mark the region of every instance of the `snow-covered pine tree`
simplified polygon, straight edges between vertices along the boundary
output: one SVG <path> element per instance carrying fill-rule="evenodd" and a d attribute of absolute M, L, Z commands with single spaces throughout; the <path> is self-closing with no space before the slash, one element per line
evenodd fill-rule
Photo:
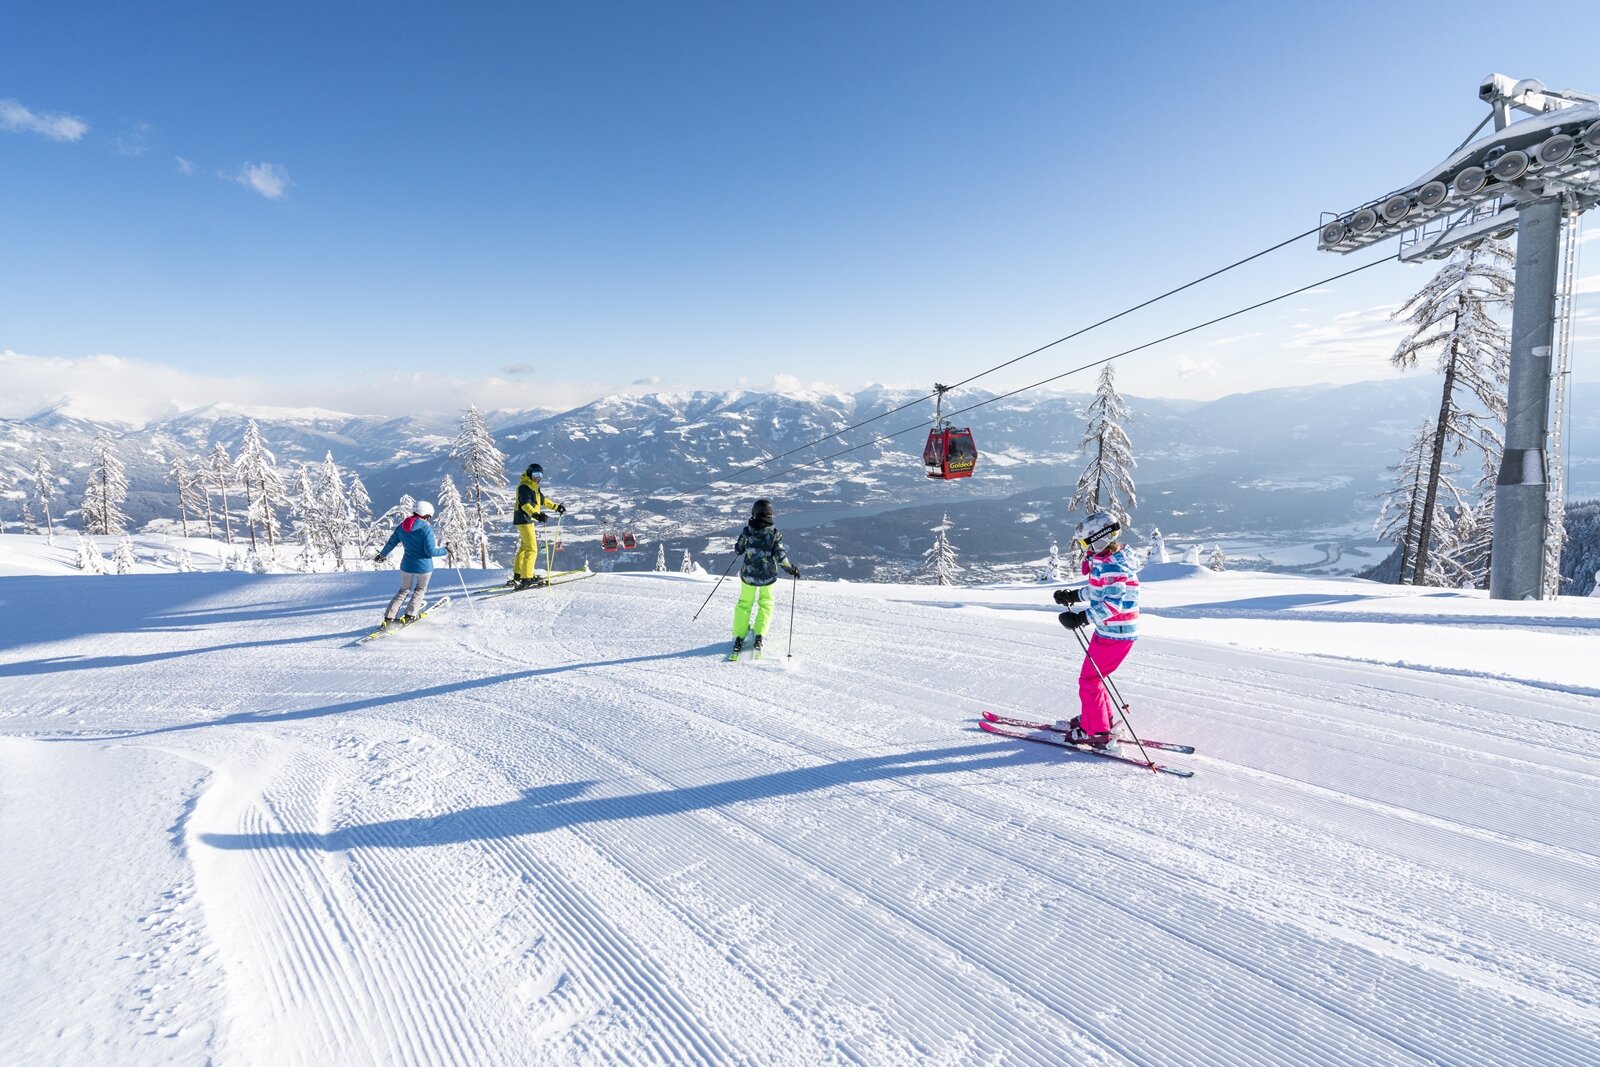
<path fill-rule="evenodd" d="M 485 509 L 494 510 L 508 480 L 505 471 L 506 455 L 499 450 L 486 422 L 473 404 L 462 418 L 461 429 L 451 451 L 451 457 L 460 461 L 465 480 L 465 500 L 470 505 L 472 520 L 482 536 L 476 539 L 480 546 L 480 567 L 489 567 L 487 544 L 487 523 L 489 519 Z"/>
<path fill-rule="evenodd" d="M 121 508 L 127 497 L 128 483 L 124 465 L 115 453 L 115 446 L 108 432 L 103 431 L 96 437 L 82 509 L 83 529 L 90 534 L 115 535 L 125 533 L 127 519 Z"/>
<path fill-rule="evenodd" d="M 1061 560 L 1058 542 L 1052 537 L 1044 569 L 1040 574 L 1039 581 L 1046 583 L 1059 583 L 1061 579 Z"/>
<path fill-rule="evenodd" d="M 176 568 L 179 573 L 190 573 L 194 571 L 193 561 L 190 553 L 187 547 L 181 547 L 177 555 L 176 562 Z"/>
<path fill-rule="evenodd" d="M 208 487 L 208 531 L 211 525 L 210 498 L 212 494 L 219 495 L 221 500 L 221 523 L 224 529 L 225 542 L 232 547 L 233 541 L 228 493 L 237 483 L 237 470 L 224 445 L 219 441 L 214 446 L 209 456 L 207 469 L 210 476 Z"/>
<path fill-rule="evenodd" d="M 950 586 L 959 584 L 958 578 L 962 569 L 957 563 L 956 553 L 947 536 L 952 526 L 946 513 L 942 518 L 941 523 L 931 529 L 935 536 L 933 544 L 924 554 L 926 571 L 933 574 L 939 586 Z"/>
<path fill-rule="evenodd" d="M 322 557 L 327 549 L 326 527 L 320 499 L 309 464 L 302 463 L 295 480 L 296 489 L 291 514 L 294 534 L 301 546 L 300 571 L 309 573 L 317 571 Z"/>
<path fill-rule="evenodd" d="M 103 569 L 99 563 L 100 558 L 98 548 L 81 529 L 77 536 L 75 565 L 81 571 L 89 573 L 102 573 Z"/>
<path fill-rule="evenodd" d="M 359 556 L 364 557 L 376 547 L 372 545 L 373 525 L 372 502 L 367 489 L 357 473 L 352 472 L 348 485 L 347 498 L 351 520 L 353 527 L 349 538 L 357 545 Z"/>
<path fill-rule="evenodd" d="M 48 544 L 54 545 L 53 526 L 50 504 L 56 494 L 56 487 L 52 468 L 42 453 L 36 453 L 33 473 L 36 498 L 44 514 Z"/>
<path fill-rule="evenodd" d="M 1214 548 L 1207 562 L 1209 569 L 1215 572 L 1223 572 L 1226 568 L 1226 558 L 1219 543 Z"/>
<path fill-rule="evenodd" d="M 191 511 L 195 514 L 197 521 L 204 508 L 204 494 L 199 484 L 199 478 L 191 468 L 188 459 L 179 451 L 174 454 L 168 469 L 168 476 L 178 488 L 181 527 L 185 538 L 190 536 L 188 517 Z"/>
<path fill-rule="evenodd" d="M 37 535 L 39 531 L 36 517 L 26 496 L 21 503 L 20 512 L 20 518 L 23 535 Z"/>
<path fill-rule="evenodd" d="M 1561 593 L 1568 595 L 1597 595 L 1600 585 L 1590 585 L 1596 572 L 1600 567 L 1600 499 L 1568 505 L 1565 510 L 1565 533 L 1560 570 L 1562 578 Z"/>
<path fill-rule="evenodd" d="M 112 562 L 115 573 L 123 575 L 132 573 L 136 562 L 133 543 L 131 537 L 124 535 L 119 541 L 113 553 Z"/>
<path fill-rule="evenodd" d="M 1080 443 L 1080 452 L 1088 458 L 1088 465 L 1080 476 L 1068 507 L 1070 511 L 1106 511 L 1121 518 L 1125 523 L 1138 503 L 1132 473 L 1137 464 L 1132 454 L 1130 440 L 1124 427 L 1131 417 L 1129 409 L 1115 389 L 1113 365 L 1109 363 L 1102 368 L 1095 396 L 1088 409 L 1084 434 Z"/>
<path fill-rule="evenodd" d="M 656 573 L 663 573 L 667 571 L 664 543 L 658 544 L 658 557 L 654 569 Z"/>
<path fill-rule="evenodd" d="M 470 560 L 474 542 L 472 534 L 474 527 L 457 486 L 448 474 L 442 478 L 439 488 L 435 524 L 439 544 L 447 550 L 447 565 L 453 567 L 464 567 Z"/>
<path fill-rule="evenodd" d="M 257 552 L 256 530 L 258 523 L 262 528 L 270 554 L 275 548 L 278 523 L 275 511 L 289 502 L 286 486 L 277 471 L 275 457 L 265 444 L 256 421 L 250 418 L 247 424 L 236 465 L 245 495 L 252 552 Z"/>
<path fill-rule="evenodd" d="M 1157 563 L 1170 563 L 1170 557 L 1165 538 L 1159 529 L 1152 529 L 1150 535 L 1150 548 L 1149 561 Z"/>
<path fill-rule="evenodd" d="M 1412 327 L 1391 358 L 1391 364 L 1402 369 L 1414 368 L 1423 354 L 1436 351 L 1443 384 L 1429 459 L 1429 470 L 1416 518 L 1415 557 L 1410 570 L 1416 584 L 1427 582 L 1429 573 L 1442 573 L 1431 566 L 1435 526 L 1440 523 L 1441 482 L 1446 454 L 1459 457 L 1470 445 L 1484 453 L 1485 470 L 1497 469 L 1503 449 L 1506 386 L 1509 374 L 1509 331 L 1492 314 L 1509 306 L 1514 286 L 1512 271 L 1513 253 L 1505 242 L 1489 238 L 1455 253 L 1426 286 L 1392 316 Z M 1474 497 L 1493 491 L 1492 479 L 1474 489 Z"/>
<path fill-rule="evenodd" d="M 357 539 L 355 519 L 343 484 L 343 474 L 329 451 L 320 467 L 316 482 L 316 491 L 325 549 L 332 556 L 336 570 L 346 570 L 346 547 Z"/>
<path fill-rule="evenodd" d="M 689 550 L 685 548 L 679 570 L 682 574 L 694 574 L 694 564 Z"/>

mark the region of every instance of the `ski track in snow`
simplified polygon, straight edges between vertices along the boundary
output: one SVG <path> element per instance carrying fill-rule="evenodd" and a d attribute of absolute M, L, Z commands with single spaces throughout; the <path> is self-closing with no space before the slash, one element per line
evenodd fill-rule
<path fill-rule="evenodd" d="M 84 945 L 60 947 L 72 915 L 50 911 L 48 871 L 0 892 L 3 974 L 81 990 L 76 1011 L 35 994 L 0 1010 L 0 1061 L 153 1063 L 1586 1064 L 1600 1061 L 1600 707 L 1582 691 L 1147 636 L 1119 677 L 1141 734 L 1196 744 L 1190 781 L 980 734 L 974 722 L 984 708 L 1050 719 L 1074 713 L 1079 652 L 1027 589 L 1003 612 L 946 590 L 885 595 L 872 586 L 782 585 L 766 661 L 726 663 L 728 598 L 688 621 L 710 586 L 674 576 L 604 576 L 570 587 L 470 602 L 453 590 L 451 611 L 379 642 L 349 647 L 389 591 L 386 576 L 191 576 L 113 578 L 132 593 L 113 618 L 92 579 L 8 579 L 4 593 L 38 621 L 0 656 L 0 770 L 30 770 L 0 792 L 0 841 L 68 876 L 93 873 L 111 838 L 94 828 L 94 805 L 113 804 L 129 888 L 106 894 Z M 86 776 L 96 784 L 46 824 L 23 814 Z M 109 943 L 133 945 L 125 967 L 90 967 Z M 800 595 L 795 659 L 785 657 L 789 594 Z"/>

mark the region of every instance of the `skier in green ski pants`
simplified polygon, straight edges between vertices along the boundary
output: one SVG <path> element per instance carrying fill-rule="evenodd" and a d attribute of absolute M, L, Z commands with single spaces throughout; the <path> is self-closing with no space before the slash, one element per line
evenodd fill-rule
<path fill-rule="evenodd" d="M 773 588 L 780 568 L 797 578 L 800 570 L 787 558 L 780 533 L 773 524 L 773 507 L 768 499 L 754 501 L 751 518 L 741 532 L 735 544 L 735 551 L 744 555 L 744 562 L 741 571 L 741 590 L 733 621 L 734 644 L 729 658 L 737 658 L 751 629 L 751 610 L 755 609 L 753 648 L 759 652 L 773 611 Z"/>

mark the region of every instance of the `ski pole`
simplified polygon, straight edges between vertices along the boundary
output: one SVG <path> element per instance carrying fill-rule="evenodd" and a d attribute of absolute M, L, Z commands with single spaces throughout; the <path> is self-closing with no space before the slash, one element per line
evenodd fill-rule
<path fill-rule="evenodd" d="M 1112 695 L 1118 706 L 1118 711 L 1123 723 L 1148 765 L 1154 766 L 1154 762 L 1133 729 L 1127 717 L 1128 706 L 1110 680 L 1101 670 L 1090 654 L 1088 642 L 1076 628 L 1074 633 L 1085 655 L 1086 659 L 1094 669 L 1105 691 Z"/>
<path fill-rule="evenodd" d="M 797 573 L 791 575 L 792 580 L 791 601 L 791 615 L 789 627 L 788 642 L 788 652 L 786 658 L 792 659 L 792 653 L 794 630 L 795 599 L 797 588 Z"/>
<path fill-rule="evenodd" d="M 728 567 L 718 581 L 711 592 L 691 619 L 692 622 L 698 619 L 699 614 L 703 612 L 704 609 L 719 588 L 723 581 L 731 571 L 734 564 L 740 558 L 736 552 L 730 560 Z"/>
<path fill-rule="evenodd" d="M 458 566 L 454 568 L 457 572 L 458 578 L 462 587 L 464 595 L 468 602 L 473 605 L 474 610 L 476 606 L 470 592 L 466 586 L 464 580 L 461 567 Z"/>

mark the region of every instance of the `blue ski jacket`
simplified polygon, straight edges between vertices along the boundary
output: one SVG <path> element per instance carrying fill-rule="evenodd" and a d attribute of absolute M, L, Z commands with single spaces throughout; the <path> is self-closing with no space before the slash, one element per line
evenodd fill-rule
<path fill-rule="evenodd" d="M 434 558 L 447 556 L 447 550 L 438 545 L 431 524 L 419 516 L 413 515 L 404 520 L 395 530 L 380 553 L 386 556 L 398 545 L 404 545 L 404 553 L 401 565 L 402 572 L 419 574 L 431 572 L 434 568 Z"/>

